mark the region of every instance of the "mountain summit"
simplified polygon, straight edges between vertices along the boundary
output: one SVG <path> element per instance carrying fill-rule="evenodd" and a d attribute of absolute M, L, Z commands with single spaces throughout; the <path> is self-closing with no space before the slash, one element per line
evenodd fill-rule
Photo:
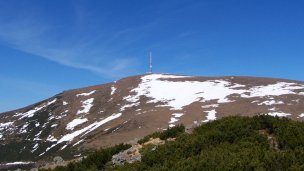
<path fill-rule="evenodd" d="M 163 74 L 149 74 L 137 76 L 129 77 L 110 83 L 72 90 L 65 91 L 48 99 L 20 109 L 0 114 L 0 162 L 30 161 L 45 160 L 58 155 L 70 159 L 85 155 L 86 151 L 125 142 L 131 142 L 153 132 L 166 129 L 182 123 L 188 128 L 223 117 L 233 115 L 251 116 L 261 114 L 265 114 L 273 116 L 286 117 L 301 121 L 304 116 L 304 82 L 281 79 L 248 77 L 204 77 Z"/>

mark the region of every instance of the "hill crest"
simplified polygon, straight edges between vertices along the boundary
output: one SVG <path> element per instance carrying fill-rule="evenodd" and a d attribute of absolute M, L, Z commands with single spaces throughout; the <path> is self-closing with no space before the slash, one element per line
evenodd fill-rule
<path fill-rule="evenodd" d="M 65 91 L 48 99 L 18 110 L 7 112 L 1 114 L 0 133 L 1 153 L 8 149 L 12 151 L 7 158 L 0 158 L 0 162 L 9 162 L 23 160 L 28 160 L 32 161 L 43 160 L 55 155 L 62 155 L 67 158 L 74 158 L 83 155 L 84 151 L 112 145 L 137 139 L 156 131 L 165 129 L 183 123 L 188 128 L 226 116 L 235 115 L 251 116 L 262 113 L 274 116 L 285 116 L 300 121 L 304 115 L 304 83 L 300 81 L 295 81 L 280 79 L 248 77 L 205 77 L 164 74 L 147 74 L 138 76 L 129 77 L 110 83 L 83 88 Z M 71 154 L 66 156 L 67 150 Z"/>

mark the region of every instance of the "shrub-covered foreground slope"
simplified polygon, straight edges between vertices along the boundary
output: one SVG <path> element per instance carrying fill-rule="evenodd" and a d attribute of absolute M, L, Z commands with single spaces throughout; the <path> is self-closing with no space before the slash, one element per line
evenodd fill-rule
<path fill-rule="evenodd" d="M 182 170 L 254 170 L 304 170 L 304 123 L 290 120 L 286 118 L 281 118 L 262 115 L 250 118 L 248 117 L 229 117 L 214 121 L 195 128 L 191 134 L 183 133 L 176 136 L 176 141 L 169 141 L 164 145 L 158 146 L 155 148 L 148 147 L 142 150 L 142 161 L 114 167 L 110 163 L 110 159 L 109 154 L 106 161 L 102 159 L 98 161 L 98 156 L 108 155 L 107 150 L 102 150 L 97 153 L 93 154 L 83 161 L 79 163 L 68 164 L 70 166 L 54 169 L 57 170 L 103 170 L 101 169 L 110 170 L 134 171 L 149 170 Z M 153 134 L 162 136 L 165 134 Z"/>

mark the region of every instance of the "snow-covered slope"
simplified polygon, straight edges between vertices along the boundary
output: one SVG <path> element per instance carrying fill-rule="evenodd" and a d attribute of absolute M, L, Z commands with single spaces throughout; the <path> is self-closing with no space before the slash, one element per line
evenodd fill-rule
<path fill-rule="evenodd" d="M 130 77 L 111 83 L 73 90 L 66 91 L 39 103 L 17 110 L 0 114 L 0 153 L 5 156 L 8 152 L 12 153 L 6 157 L 0 157 L 0 162 L 13 162 L 22 160 L 31 161 L 45 159 L 50 156 L 61 155 L 67 158 L 72 158 L 81 154 L 86 150 L 102 147 L 133 140 L 147 134 L 183 123 L 189 128 L 198 124 L 202 124 L 229 115 L 243 115 L 250 116 L 258 114 L 267 114 L 273 116 L 285 116 L 295 119 L 302 120 L 304 113 L 304 83 L 296 81 L 249 77 L 198 77 L 163 74 L 149 74 L 145 75 Z"/>

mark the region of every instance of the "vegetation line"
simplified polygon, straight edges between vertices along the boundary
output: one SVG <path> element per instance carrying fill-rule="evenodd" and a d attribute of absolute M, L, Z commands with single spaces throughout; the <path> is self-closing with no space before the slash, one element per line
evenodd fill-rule
<path fill-rule="evenodd" d="M 273 117 L 264 115 L 250 117 L 243 117 L 237 116 L 225 118 L 208 123 L 195 128 L 191 134 L 184 133 L 184 126 L 181 125 L 163 132 L 157 132 L 147 136 L 138 142 L 142 144 L 152 138 L 166 139 L 176 137 L 175 141 L 168 141 L 163 145 L 157 146 L 157 148 L 149 146 L 141 150 L 141 160 L 133 163 L 128 163 L 118 166 L 114 166 L 111 161 L 111 156 L 130 147 L 130 145 L 120 145 L 107 149 L 103 149 L 95 152 L 82 161 L 77 163 L 70 163 L 68 166 L 55 168 L 54 171 L 81 171 L 90 170 L 131 171 L 154 170 L 152 171 L 163 170 L 181 171 L 188 170 L 285 170 L 304 170 L 304 123 L 284 118 Z"/>

